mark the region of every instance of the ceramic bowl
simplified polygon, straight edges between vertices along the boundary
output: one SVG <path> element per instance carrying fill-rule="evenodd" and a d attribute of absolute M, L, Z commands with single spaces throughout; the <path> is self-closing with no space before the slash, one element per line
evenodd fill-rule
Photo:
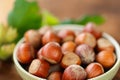
<path fill-rule="evenodd" d="M 117 58 L 116 62 L 112 68 L 103 74 L 97 77 L 89 79 L 87 80 L 112 80 L 116 74 L 120 67 L 120 47 L 116 40 L 111 36 L 109 34 L 105 33 L 104 32 L 102 36 L 107 39 L 114 45 L 115 49 L 115 51 Z M 24 40 L 25 39 L 21 39 L 17 44 L 14 50 L 13 57 L 14 62 L 15 66 L 16 69 L 19 74 L 22 78 L 24 80 L 47 80 L 33 75 L 29 73 L 22 67 L 18 61 L 16 56 L 18 47 Z M 58 25 L 52 28 L 55 30 L 69 29 L 76 30 L 74 31 L 82 30 L 82 27 L 84 26 L 76 25 Z"/>

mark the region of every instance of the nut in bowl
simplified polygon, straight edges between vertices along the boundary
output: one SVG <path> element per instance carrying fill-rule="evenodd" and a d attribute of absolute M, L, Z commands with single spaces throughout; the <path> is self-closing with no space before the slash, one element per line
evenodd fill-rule
<path fill-rule="evenodd" d="M 42 36 L 43 38 L 45 34 L 41 36 L 40 37 L 40 46 L 37 46 L 37 49 L 35 48 L 34 47 L 25 45 L 26 41 L 25 42 L 25 37 L 19 41 L 15 48 L 13 56 L 14 63 L 17 70 L 20 75 L 23 79 L 24 80 L 45 80 L 49 79 L 56 80 L 87 80 L 112 80 L 120 67 L 120 47 L 116 40 L 108 34 L 103 32 L 98 34 L 98 33 L 96 34 L 100 36 L 96 38 L 95 36 L 95 32 L 93 29 L 94 33 L 94 36 L 88 29 L 84 29 L 87 27 L 83 27 L 79 25 L 58 25 L 53 27 L 51 28 L 54 28 L 50 31 L 55 35 L 53 37 L 52 35 L 47 33 L 47 39 L 49 38 L 45 44 L 41 42 L 45 40 L 44 39 L 42 40 Z M 57 34 L 62 30 L 69 30 L 74 31 L 74 37 L 67 38 L 67 41 L 61 39 Z M 74 47 L 68 47 L 71 45 L 65 45 L 66 50 L 62 50 L 62 45 L 67 42 L 71 42 L 75 44 Z M 77 70 L 78 70 L 82 71 L 78 73 L 81 75 L 73 74 L 74 76 L 70 76 L 73 75 L 70 73 L 75 73 L 79 72 Z M 23 56 L 28 56 L 28 57 L 28 59 L 23 59 L 27 57 L 23 57 Z M 70 62 L 68 62 L 70 64 L 66 64 L 69 59 L 70 59 Z M 73 55 L 78 58 L 73 59 Z M 20 61 L 21 59 L 25 61 L 23 63 Z M 68 66 L 63 67 L 63 63 Z M 54 39 L 51 39 L 50 37 L 51 35 Z M 54 65 L 54 70 L 51 70 L 52 68 Z M 25 51 L 19 51 L 21 50 L 27 50 Z M 33 48 L 35 49 L 33 51 L 32 47 Z M 18 56 L 18 54 L 21 55 L 21 56 Z M 69 34 L 65 34 L 65 36 L 67 35 Z M 72 57 L 70 56 L 72 53 Z M 53 75 L 57 75 L 57 77 L 55 76 Z M 25 53 L 24 54 L 24 55 L 21 54 Z M 105 55 L 104 56 L 104 57 L 101 56 Z M 70 51 L 65 51 L 68 50 Z M 90 74 L 93 73 L 95 74 Z M 21 46 L 22 44 L 22 48 Z"/>

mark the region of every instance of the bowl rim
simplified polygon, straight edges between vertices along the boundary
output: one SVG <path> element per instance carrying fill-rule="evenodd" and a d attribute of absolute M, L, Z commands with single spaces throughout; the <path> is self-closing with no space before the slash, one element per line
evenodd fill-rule
<path fill-rule="evenodd" d="M 106 75 L 119 65 L 120 68 L 120 47 L 118 43 L 112 36 L 105 32 L 103 32 L 102 36 L 108 39 L 108 41 L 109 39 L 111 43 L 114 44 L 115 50 L 116 52 L 114 53 L 118 56 L 117 57 L 116 61 L 113 67 L 103 74 L 99 76 L 92 78 L 91 78 L 88 80 L 98 78 Z M 32 77 L 37 80 L 40 79 L 45 80 L 47 79 L 41 78 L 31 74 L 24 69 L 20 64 L 17 59 L 16 52 L 17 54 L 17 50 L 19 46 L 24 40 L 24 38 L 23 38 L 19 40 L 14 49 L 13 55 L 13 59 L 15 66 L 21 70 L 21 71 L 27 75 L 28 75 Z M 80 30 L 81 29 L 82 30 L 83 29 L 83 25 L 69 24 L 65 24 L 63 25 L 59 25 L 53 26 L 54 31 L 55 30 L 64 29 L 69 29 Z M 64 28 L 60 28 L 63 27 L 64 26 Z"/>

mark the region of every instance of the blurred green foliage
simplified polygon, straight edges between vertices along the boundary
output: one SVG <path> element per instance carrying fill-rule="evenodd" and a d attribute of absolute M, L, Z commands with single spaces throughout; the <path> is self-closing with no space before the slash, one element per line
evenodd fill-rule
<path fill-rule="evenodd" d="M 45 10 L 43 11 L 42 12 L 42 26 L 46 25 L 50 25 L 51 26 L 56 25 L 60 23 L 60 20 L 52 14 L 49 12 Z"/>
<path fill-rule="evenodd" d="M 11 43 L 9 44 L 5 44 L 1 46 L 0 47 L 0 59 L 2 60 L 6 60 L 12 56 L 15 45 L 15 43 Z"/>
<path fill-rule="evenodd" d="M 100 15 L 85 15 L 77 19 L 68 19 L 61 22 L 61 24 L 73 24 L 84 25 L 88 23 L 89 22 L 96 23 L 94 24 L 100 25 L 104 23 L 105 21 L 104 17 L 103 17 Z"/>
<path fill-rule="evenodd" d="M 8 22 L 9 26 L 16 28 L 17 28 L 19 34 L 18 38 L 19 40 L 22 36 L 23 38 L 23 35 L 25 32 L 26 31 L 29 29 L 38 29 L 41 25 L 42 17 L 39 6 L 38 5 L 36 1 L 37 0 L 30 0 L 32 1 L 24 0 L 16 0 L 14 6 L 13 10 L 9 13 L 8 18 Z"/>
<path fill-rule="evenodd" d="M 0 59 L 3 60 L 7 60 L 12 54 L 15 46 L 15 42 L 14 42 L 17 37 L 18 34 L 16 29 L 15 29 L 11 27 L 5 26 L 1 24 L 0 25 Z"/>

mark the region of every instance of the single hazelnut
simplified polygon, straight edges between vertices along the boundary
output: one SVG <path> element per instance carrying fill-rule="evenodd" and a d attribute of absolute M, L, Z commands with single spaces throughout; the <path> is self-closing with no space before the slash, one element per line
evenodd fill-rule
<path fill-rule="evenodd" d="M 42 44 L 44 45 L 48 43 L 49 42 L 56 42 L 60 43 L 61 40 L 60 39 L 55 33 L 51 31 L 48 31 L 43 35 L 42 40 Z"/>
<path fill-rule="evenodd" d="M 62 80 L 62 73 L 60 72 L 53 72 L 48 76 L 48 80 Z"/>
<path fill-rule="evenodd" d="M 28 42 L 36 49 L 40 48 L 41 44 L 41 35 L 35 30 L 28 30 L 24 35 L 25 42 Z"/>
<path fill-rule="evenodd" d="M 29 67 L 29 73 L 30 73 L 39 77 L 46 78 L 47 78 L 49 69 L 50 69 L 50 67 L 49 63 L 44 60 L 34 59 L 31 63 Z"/>
<path fill-rule="evenodd" d="M 17 55 L 17 59 L 20 63 L 27 64 L 25 63 L 30 63 L 34 57 L 34 50 L 33 46 L 32 46 L 28 43 L 22 43 L 18 48 Z"/>
<path fill-rule="evenodd" d="M 87 69 L 85 69 L 87 73 L 87 77 L 88 79 L 96 77 L 104 73 L 104 69 L 102 65 L 100 63 L 94 62 L 95 63 L 91 63 L 85 68 Z"/>
<path fill-rule="evenodd" d="M 74 52 L 75 48 L 76 48 L 76 44 L 72 41 L 67 41 L 63 43 L 61 49 L 62 47 L 62 50 L 63 52 L 68 51 Z"/>
<path fill-rule="evenodd" d="M 83 64 L 88 64 L 94 61 L 95 59 L 95 53 L 93 49 L 93 48 L 86 44 L 82 44 L 78 46 L 77 47 L 75 51 L 76 54 L 80 57 Z"/>
<path fill-rule="evenodd" d="M 45 33 L 49 31 L 53 31 L 53 29 L 49 26 L 44 26 L 42 27 L 38 30 L 39 34 L 43 36 Z"/>
<path fill-rule="evenodd" d="M 105 50 L 109 50 L 107 49 L 114 51 L 114 47 L 112 43 L 108 40 L 104 38 L 99 38 L 97 41 L 97 47 L 99 51 Z"/>
<path fill-rule="evenodd" d="M 62 42 L 69 41 L 74 41 L 75 37 L 75 35 L 74 31 L 66 29 L 65 30 L 61 30 L 58 32 L 58 36 L 62 39 Z"/>
<path fill-rule="evenodd" d="M 84 32 L 88 32 L 92 34 L 96 39 L 100 38 L 102 35 L 102 31 L 101 33 L 98 29 L 97 31 L 96 25 L 92 23 L 88 23 L 83 29 Z"/>
<path fill-rule="evenodd" d="M 62 80 L 85 80 L 87 76 L 87 74 L 83 67 L 82 67 L 78 65 L 71 65 L 69 66 L 65 69 L 63 73 Z"/>
<path fill-rule="evenodd" d="M 44 59 L 53 64 L 55 64 L 59 63 L 62 58 L 63 53 L 62 52 L 60 45 L 56 42 L 50 42 L 48 43 L 44 46 L 43 46 L 42 50 L 41 55 Z"/>
<path fill-rule="evenodd" d="M 64 55 L 61 62 L 61 66 L 64 68 L 66 68 L 71 65 L 74 64 L 80 65 L 81 64 L 81 60 L 79 56 L 76 54 L 72 52 L 68 52 L 68 53 Z"/>
<path fill-rule="evenodd" d="M 96 56 L 96 61 L 103 65 L 103 67 L 108 69 L 112 67 L 115 63 L 116 59 L 116 56 L 114 52 L 110 50 L 106 50 L 99 52 Z"/>
<path fill-rule="evenodd" d="M 75 43 L 79 45 L 80 44 L 87 44 L 93 48 L 96 46 L 96 41 L 95 37 L 91 34 L 87 32 L 82 32 L 82 33 L 78 35 L 75 39 Z"/>

